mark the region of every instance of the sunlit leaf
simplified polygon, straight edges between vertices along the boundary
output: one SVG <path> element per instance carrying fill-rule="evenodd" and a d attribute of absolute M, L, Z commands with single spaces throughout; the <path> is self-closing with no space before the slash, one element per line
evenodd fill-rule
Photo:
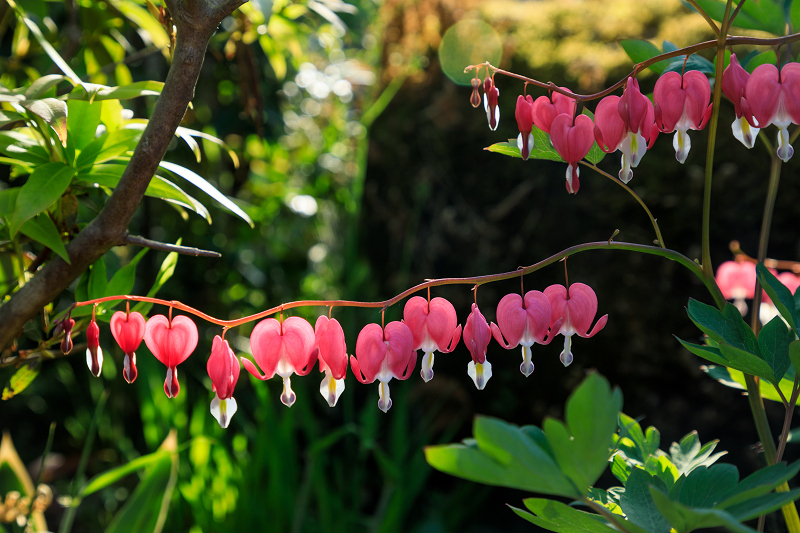
<path fill-rule="evenodd" d="M 55 225 L 47 213 L 42 213 L 28 220 L 20 227 L 19 232 L 43 244 L 57 254 L 69 264 L 71 263 L 61 237 Z"/>
<path fill-rule="evenodd" d="M 67 106 L 64 101 L 54 98 L 47 98 L 36 100 L 26 100 L 19 103 L 25 109 L 43 119 L 46 123 L 52 127 L 61 142 L 62 146 L 66 146 L 67 140 Z"/>
<path fill-rule="evenodd" d="M 127 129 L 120 130 L 112 131 L 104 134 L 90 142 L 80 153 L 77 157 L 75 165 L 78 169 L 83 168 L 110 160 L 130 150 L 134 150 L 142 131 Z"/>
<path fill-rule="evenodd" d="M 75 172 L 73 168 L 58 162 L 43 164 L 36 168 L 22 187 L 17 197 L 15 210 L 9 225 L 12 237 L 24 222 L 44 211 L 60 197 L 68 187 Z"/>
<path fill-rule="evenodd" d="M 33 381 L 38 375 L 40 371 L 40 365 L 34 365 L 24 364 L 14 373 L 2 391 L 2 400 L 7 400 L 24 391 Z"/>
<path fill-rule="evenodd" d="M 186 168 L 176 164 L 162 161 L 159 166 L 182 177 L 200 189 L 222 205 L 227 209 L 241 218 L 252 227 L 254 227 L 252 220 L 244 211 L 201 176 Z"/>

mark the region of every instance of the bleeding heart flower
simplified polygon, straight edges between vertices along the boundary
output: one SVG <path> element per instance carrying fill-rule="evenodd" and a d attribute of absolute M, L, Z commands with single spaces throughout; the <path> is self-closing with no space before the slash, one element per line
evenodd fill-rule
<path fill-rule="evenodd" d="M 326 400 L 330 407 L 334 407 L 345 388 L 345 378 L 348 362 L 344 332 L 338 320 L 320 316 L 317 320 L 315 326 L 315 341 L 318 349 L 319 365 L 320 372 L 325 372 L 325 377 L 322 381 L 319 389 L 321 394 Z"/>
<path fill-rule="evenodd" d="M 499 123 L 500 113 L 498 103 L 499 91 L 494 84 L 491 77 L 487 76 L 484 82 L 484 107 L 487 114 L 488 123 L 491 130 L 495 131 Z"/>
<path fill-rule="evenodd" d="M 545 341 L 551 322 L 551 307 L 548 299 L 541 291 L 528 291 L 524 298 L 518 294 L 512 293 L 505 296 L 499 302 L 496 315 L 498 324 L 491 323 L 491 332 L 497 342 L 506 349 L 512 349 L 522 344 L 522 355 L 523 361 L 520 367 L 521 372 L 527 377 L 533 372 L 534 366 L 531 360 L 531 346 L 536 343 L 543 344 L 549 344 L 555 334 Z M 555 330 L 560 326 L 559 322 L 554 325 Z"/>
<path fill-rule="evenodd" d="M 71 337 L 72 330 L 75 324 L 75 320 L 68 316 L 67 316 L 57 323 L 54 329 L 53 335 L 55 337 L 63 332 L 64 336 L 61 342 L 60 347 L 63 353 L 66 355 L 70 353 L 73 347 L 73 343 Z"/>
<path fill-rule="evenodd" d="M 532 110 L 533 108 L 533 98 L 529 95 L 524 97 L 519 95 L 517 101 L 515 115 L 520 133 L 517 140 L 517 145 L 520 151 L 523 160 L 527 160 L 534 145 L 534 138 L 532 134 L 533 122 Z"/>
<path fill-rule="evenodd" d="M 407 325 L 398 321 L 392 321 L 383 328 L 376 324 L 368 324 L 361 331 L 357 339 L 356 352 L 350 359 L 351 367 L 357 379 L 362 383 L 366 384 L 373 383 L 376 379 L 380 381 L 378 406 L 385 414 L 391 408 L 392 402 L 388 383 L 394 378 L 402 380 L 408 379 L 416 364 L 417 352 L 413 347 L 414 343 L 413 334 Z"/>
<path fill-rule="evenodd" d="M 595 141 L 593 133 L 593 121 L 587 116 L 582 114 L 574 118 L 570 115 L 562 114 L 554 118 L 551 127 L 551 141 L 555 149 L 568 164 L 566 175 L 566 187 L 569 193 L 574 194 L 578 192 L 580 186 L 578 162 L 587 155 Z"/>
<path fill-rule="evenodd" d="M 211 354 L 207 362 L 207 370 L 212 382 L 212 389 L 215 393 L 215 397 L 211 402 L 210 411 L 222 428 L 227 428 L 232 417 L 237 410 L 236 400 L 232 397 L 240 372 L 239 361 L 234 354 L 227 341 L 216 335 L 213 340 Z"/>
<path fill-rule="evenodd" d="M 99 345 L 99 328 L 93 316 L 91 321 L 86 330 L 87 342 L 86 359 L 88 368 L 95 377 L 99 377 L 102 371 L 103 355 L 102 349 Z"/>
<path fill-rule="evenodd" d="M 534 101 L 532 109 L 532 116 L 534 124 L 541 130 L 550 134 L 553 120 L 560 114 L 574 115 L 576 110 L 576 101 L 573 99 L 559 92 L 554 92 L 549 96 L 540 96 Z M 560 88 L 572 92 L 571 90 L 565 87 Z"/>
<path fill-rule="evenodd" d="M 559 284 L 553 285 L 545 289 L 544 294 L 550 302 L 552 311 L 552 320 L 551 335 L 563 334 L 565 338 L 564 348 L 560 355 L 560 360 L 564 366 L 570 365 L 573 360 L 571 349 L 572 336 L 576 334 L 584 338 L 594 337 L 606 324 L 609 315 L 602 316 L 589 333 L 589 329 L 596 314 L 598 305 L 597 298 L 594 291 L 587 285 L 580 283 L 575 283 L 566 288 Z M 558 319 L 562 320 L 560 327 L 556 327 Z"/>
<path fill-rule="evenodd" d="M 483 390 L 487 382 L 492 376 L 492 365 L 486 360 L 487 349 L 492 337 L 491 330 L 489 325 L 475 303 L 471 305 L 471 312 L 464 326 L 463 333 L 464 342 L 473 358 L 468 364 L 468 374 L 471 378 L 479 390 Z"/>
<path fill-rule="evenodd" d="M 707 77 L 699 71 L 691 70 L 682 75 L 673 71 L 665 73 L 657 80 L 654 89 L 654 109 L 656 123 L 661 131 L 667 133 L 675 132 L 673 146 L 676 152 L 676 159 L 681 163 L 685 162 L 691 147 L 691 143 L 687 130 L 702 130 L 711 116 L 712 104 L 709 104 L 711 93 L 710 84 Z"/>
<path fill-rule="evenodd" d="M 734 304 L 743 316 L 747 313 L 748 307 L 744 299 L 754 299 L 757 276 L 755 263 L 745 261 L 739 262 L 733 261 L 726 261 L 721 264 L 716 271 L 715 280 L 721 291 L 724 298 L 728 300 L 733 300 Z"/>
<path fill-rule="evenodd" d="M 760 128 L 756 127 L 751 127 L 743 113 L 742 102 L 746 95 L 746 85 L 750 75 L 739 63 L 735 54 L 731 54 L 730 61 L 723 74 L 722 83 L 722 88 L 723 92 L 733 103 L 735 107 L 736 118 L 732 124 L 732 130 L 734 137 L 749 149 L 753 147 Z M 758 125 L 754 117 L 752 121 Z"/>
<path fill-rule="evenodd" d="M 776 66 L 771 64 L 764 64 L 757 67 L 747 81 L 745 91 L 745 97 L 741 101 L 743 115 L 748 118 L 751 126 L 763 128 L 771 124 L 775 124 L 779 128 L 777 156 L 786 163 L 793 156 L 793 149 L 789 142 L 788 125 L 793 124 L 800 124 L 800 63 L 787 63 L 779 72 Z"/>
<path fill-rule="evenodd" d="M 188 358 L 198 344 L 198 330 L 193 321 L 187 316 L 174 316 L 171 320 L 163 315 L 156 315 L 147 320 L 144 339 L 147 347 L 159 361 L 167 366 L 167 371 L 164 390 L 168 398 L 173 398 L 177 396 L 180 390 L 176 367 Z"/>
<path fill-rule="evenodd" d="M 136 363 L 136 356 L 135 352 L 141 344 L 145 334 L 146 326 L 144 317 L 139 312 L 128 313 L 121 311 L 116 311 L 112 317 L 110 323 L 111 333 L 124 353 L 123 374 L 124 379 L 129 383 L 133 383 L 138 374 Z"/>
<path fill-rule="evenodd" d="M 658 135 L 658 129 L 655 124 L 653 103 L 640 92 L 637 79 L 630 77 L 627 81 L 627 85 L 623 97 L 609 96 L 602 99 L 596 108 L 594 134 L 600 148 L 608 154 L 617 150 L 622 151 L 621 168 L 619 175 L 620 180 L 626 183 L 633 177 L 632 168 L 636 168 L 647 149 L 651 148 Z"/>
<path fill-rule="evenodd" d="M 290 408 L 296 400 L 296 396 L 292 389 L 290 376 L 295 373 L 302 377 L 310 372 L 316 362 L 319 350 L 315 346 L 316 341 L 313 328 L 304 318 L 294 316 L 280 322 L 273 318 L 265 319 L 256 325 L 250 337 L 251 348 L 255 361 L 263 372 L 263 376 L 249 359 L 243 357 L 242 362 L 246 370 L 261 381 L 272 378 L 276 374 L 283 378 L 283 390 L 281 396 L 281 402 Z"/>
<path fill-rule="evenodd" d="M 425 383 L 433 378 L 434 351 L 449 353 L 454 350 L 461 336 L 462 327 L 458 325 L 456 312 L 452 304 L 444 298 L 436 297 L 429 301 L 419 296 L 411 297 L 405 304 L 403 321 L 411 330 L 414 342 L 413 346 L 415 350 L 422 349 L 425 353 L 422 364 L 421 375 Z"/>

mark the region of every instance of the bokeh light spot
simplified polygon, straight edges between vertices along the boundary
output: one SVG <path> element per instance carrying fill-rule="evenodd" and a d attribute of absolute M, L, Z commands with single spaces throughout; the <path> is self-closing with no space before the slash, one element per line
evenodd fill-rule
<path fill-rule="evenodd" d="M 454 82 L 460 85 L 469 85 L 474 72 L 464 73 L 463 71 L 466 66 L 488 61 L 494 65 L 498 65 L 502 58 L 502 44 L 500 38 L 493 28 L 483 21 L 477 20 L 461 20 L 447 30 L 442 39 L 439 49 L 439 58 L 443 72 Z"/>

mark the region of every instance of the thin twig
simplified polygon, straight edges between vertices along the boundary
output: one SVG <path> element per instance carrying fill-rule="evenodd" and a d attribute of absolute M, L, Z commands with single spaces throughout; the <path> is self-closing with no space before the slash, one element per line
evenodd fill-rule
<path fill-rule="evenodd" d="M 129 244 L 153 249 L 162 251 L 175 252 L 180 254 L 201 257 L 208 257 L 219 258 L 223 256 L 219 253 L 214 251 L 210 251 L 192 247 L 188 247 L 151 240 L 140 236 L 131 235 L 126 232 L 118 245 L 124 245 Z"/>
<path fill-rule="evenodd" d="M 706 21 L 712 29 L 712 30 L 717 38 L 720 33 L 720 29 L 715 22 L 706 11 L 705 11 L 697 4 L 695 0 L 686 0 Z"/>

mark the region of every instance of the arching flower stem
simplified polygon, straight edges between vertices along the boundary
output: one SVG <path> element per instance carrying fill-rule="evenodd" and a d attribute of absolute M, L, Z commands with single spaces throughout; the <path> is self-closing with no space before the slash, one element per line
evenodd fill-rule
<path fill-rule="evenodd" d="M 377 302 L 367 302 L 343 300 L 304 300 L 284 303 L 253 315 L 233 320 L 224 320 L 216 318 L 178 301 L 168 301 L 156 298 L 127 295 L 109 296 L 73 304 L 70 310 L 76 307 L 111 301 L 124 300 L 157 304 L 167 306 L 196 316 L 208 322 L 224 327 L 231 328 L 270 316 L 285 310 L 300 307 L 352 307 L 385 309 L 402 301 L 413 294 L 430 287 L 446 285 L 471 285 L 478 286 L 488 283 L 505 280 L 532 273 L 572 255 L 589 250 L 623 250 L 659 256 L 679 263 L 702 281 L 717 304 L 724 307 L 725 301 L 713 277 L 709 279 L 704 277 L 700 265 L 677 251 L 655 246 L 631 243 L 601 241 L 575 245 L 535 264 L 508 272 L 481 276 L 458 278 L 444 278 L 429 280 L 408 289 L 388 300 Z"/>

